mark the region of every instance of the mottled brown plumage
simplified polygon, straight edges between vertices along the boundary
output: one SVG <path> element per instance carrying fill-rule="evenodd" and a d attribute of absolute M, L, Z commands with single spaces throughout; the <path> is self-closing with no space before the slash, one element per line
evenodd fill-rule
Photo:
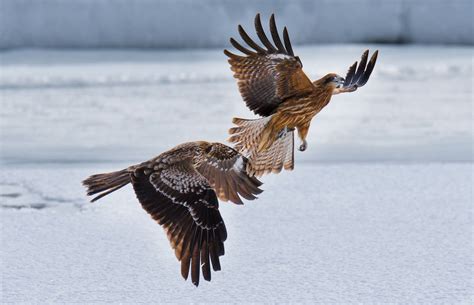
<path fill-rule="evenodd" d="M 345 92 L 352 92 L 366 83 L 372 73 L 378 54 L 377 50 L 367 64 L 368 50 L 363 53 L 360 64 L 355 63 L 350 67 L 345 79 L 333 73 L 328 74 L 313 82 L 303 73 L 301 60 L 293 52 L 286 26 L 283 31 L 283 43 L 281 40 L 275 22 L 274 14 L 271 16 L 269 25 L 273 43 L 270 42 L 263 29 L 258 13 L 254 21 L 257 35 L 264 46 L 263 48 L 251 39 L 239 24 L 238 28 L 240 36 L 251 49 L 246 48 L 234 39 L 230 39 L 231 44 L 245 55 L 241 56 L 224 50 L 238 83 L 239 90 L 249 109 L 265 118 L 254 120 L 234 118 L 232 122 L 238 126 L 231 128 L 229 141 L 235 143 L 235 148 L 250 158 L 247 167 L 248 174 L 259 176 L 269 172 L 279 172 L 283 168 L 292 170 L 294 166 L 293 155 L 293 133 L 296 128 L 302 143 L 299 150 L 303 151 L 307 148 L 306 139 L 312 118 L 330 102 L 332 95 Z M 291 144 L 291 149 L 286 146 Z"/>
<path fill-rule="evenodd" d="M 219 256 L 224 254 L 224 242 L 227 236 L 226 228 L 218 209 L 218 198 L 222 200 L 242 204 L 241 197 L 252 201 L 262 191 L 259 187 L 262 183 L 254 177 L 250 177 L 245 170 L 248 160 L 235 150 L 223 144 L 200 141 L 182 144 L 150 160 L 116 172 L 94 175 L 83 181 L 89 195 L 97 195 L 92 202 L 130 183 L 132 184 L 138 199 L 142 206 L 164 229 L 180 263 L 182 276 L 187 279 L 190 270 L 193 283 L 198 287 L 201 268 L 205 280 L 211 281 L 211 262 L 214 271 L 221 270 Z"/>

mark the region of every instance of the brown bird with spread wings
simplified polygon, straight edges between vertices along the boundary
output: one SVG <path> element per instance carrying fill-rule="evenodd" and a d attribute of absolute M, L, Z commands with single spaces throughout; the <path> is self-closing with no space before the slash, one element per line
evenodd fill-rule
<path fill-rule="evenodd" d="M 254 120 L 234 118 L 232 122 L 238 126 L 229 130 L 231 136 L 228 141 L 235 143 L 235 148 L 249 157 L 247 172 L 251 175 L 259 176 L 271 172 L 278 173 L 283 168 L 290 170 L 294 168 L 294 137 L 293 133 L 296 128 L 302 143 L 298 150 L 303 151 L 307 148 L 306 138 L 312 118 L 318 113 L 330 102 L 332 95 L 347 92 L 352 92 L 365 85 L 373 70 L 377 59 L 378 51 L 374 53 L 368 62 L 368 50 L 363 53 L 359 65 L 356 61 L 349 69 L 345 78 L 333 73 L 328 74 L 315 81 L 311 81 L 302 70 L 302 63 L 298 56 L 294 55 L 286 26 L 283 31 L 283 43 L 277 30 L 273 14 L 270 19 L 270 31 L 273 43 L 269 40 L 264 31 L 260 19 L 259 13 L 255 18 L 255 26 L 257 35 L 264 47 L 252 40 L 240 25 L 238 26 L 239 34 L 244 41 L 252 50 L 243 46 L 231 37 L 230 43 L 245 56 L 237 55 L 224 50 L 238 83 L 239 90 L 249 109 L 264 118 Z"/>
<path fill-rule="evenodd" d="M 192 282 L 198 287 L 201 268 L 204 280 L 211 281 L 211 263 L 214 271 L 221 270 L 219 256 L 224 255 L 224 242 L 227 236 L 226 228 L 218 209 L 218 198 L 224 201 L 231 201 L 237 204 L 242 204 L 241 196 L 248 200 L 256 199 L 255 195 L 263 192 L 259 187 L 262 183 L 254 177 L 250 177 L 245 170 L 248 160 L 235 150 L 223 144 L 200 141 L 182 144 L 148 161 L 115 172 L 93 175 L 82 182 L 90 195 L 97 195 L 92 201 L 97 200 L 131 183 L 138 199 L 142 206 L 164 229 L 177 258 L 181 263 L 181 274 L 187 280 L 190 268 Z"/>

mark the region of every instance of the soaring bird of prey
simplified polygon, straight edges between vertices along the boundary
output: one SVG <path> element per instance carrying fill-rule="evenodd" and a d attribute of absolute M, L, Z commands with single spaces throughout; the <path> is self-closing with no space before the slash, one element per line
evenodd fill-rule
<path fill-rule="evenodd" d="M 243 204 L 240 196 L 251 201 L 262 191 L 259 187 L 262 183 L 254 177 L 249 176 L 245 169 L 249 161 L 235 150 L 223 144 L 200 141 L 182 144 L 148 161 L 114 172 L 93 175 L 83 181 L 89 195 L 97 195 L 92 201 L 97 200 L 131 183 L 138 199 L 142 206 L 164 229 L 177 258 L 181 263 L 181 274 L 186 280 L 191 269 L 192 283 L 198 287 L 201 268 L 204 280 L 211 281 L 211 267 L 216 271 L 221 269 L 219 257 L 224 255 L 224 242 L 227 236 L 226 228 L 218 209 L 218 198 L 224 201 L 231 201 L 237 204 Z"/>
<path fill-rule="evenodd" d="M 234 118 L 233 123 L 238 126 L 231 128 L 229 141 L 235 144 L 235 148 L 250 159 L 247 168 L 248 174 L 259 176 L 271 172 L 278 173 L 283 168 L 289 170 L 294 169 L 294 131 L 296 127 L 302 143 L 299 147 L 300 152 L 306 150 L 307 146 L 306 138 L 312 118 L 317 114 L 330 102 L 332 95 L 347 92 L 352 92 L 366 84 L 374 68 L 377 58 L 378 50 L 368 59 L 369 51 L 364 51 L 359 64 L 355 62 L 349 69 L 345 78 L 334 73 L 330 73 L 315 81 L 311 81 L 302 70 L 302 63 L 299 57 L 294 55 L 286 26 L 283 31 L 283 43 L 276 27 L 274 15 L 270 18 L 269 26 L 273 44 L 263 30 L 259 13 L 255 18 L 255 25 L 256 33 L 263 46 L 258 44 L 250 38 L 241 25 L 238 26 L 239 34 L 249 48 L 243 46 L 233 38 L 230 39 L 231 44 L 244 55 L 237 55 L 224 50 L 238 83 L 239 90 L 248 108 L 264 118 L 252 120 L 248 119 Z"/>

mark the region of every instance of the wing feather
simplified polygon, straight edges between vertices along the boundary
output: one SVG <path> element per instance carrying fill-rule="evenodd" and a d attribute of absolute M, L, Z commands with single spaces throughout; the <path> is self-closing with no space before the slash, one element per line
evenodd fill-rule
<path fill-rule="evenodd" d="M 131 176 L 132 184 L 138 199 L 144 208 L 164 229 L 177 258 L 181 263 L 181 274 L 186 280 L 191 270 L 191 279 L 194 285 L 199 285 L 200 269 L 205 280 L 211 280 L 209 261 L 212 261 L 214 270 L 220 270 L 219 256 L 221 252 L 216 250 L 222 247 L 227 235 L 224 223 L 218 209 L 218 203 L 217 196 L 207 180 L 192 167 L 187 160 L 182 162 L 138 167 Z"/>
<path fill-rule="evenodd" d="M 375 51 L 367 65 L 365 72 L 363 74 L 357 84 L 359 87 L 364 86 L 367 82 L 375 66 L 375 64 L 377 60 L 378 55 L 378 51 L 379 50 Z"/>
<path fill-rule="evenodd" d="M 268 52 L 275 53 L 278 51 L 269 40 L 265 33 L 265 32 L 262 26 L 260 18 L 260 14 L 257 14 L 255 18 L 255 24 L 256 32 L 260 40 L 265 46 L 267 48 Z"/>
<path fill-rule="evenodd" d="M 367 50 L 362 54 L 359 66 L 356 61 L 349 69 L 346 75 L 344 84 L 342 88 L 350 89 L 354 89 L 350 91 L 352 91 L 360 87 L 364 86 L 367 82 L 375 66 L 377 60 L 378 54 L 378 50 L 376 50 L 367 64 L 367 59 L 369 54 L 369 50 Z"/>
<path fill-rule="evenodd" d="M 259 188 L 262 184 L 259 180 L 254 177 L 250 177 L 245 170 L 248 162 L 247 159 L 234 149 L 220 143 L 212 143 L 208 148 L 201 164 L 195 169 L 208 180 L 210 184 L 215 190 L 217 195 L 221 200 L 225 201 L 229 200 L 237 204 L 242 204 L 241 196 L 246 199 L 256 199 L 255 195 L 259 194 L 263 191 Z"/>
<path fill-rule="evenodd" d="M 352 80 L 354 76 L 357 66 L 357 61 L 352 65 L 350 67 L 346 75 L 344 85 L 345 87 L 350 85 L 351 83 L 352 85 Z"/>
<path fill-rule="evenodd" d="M 238 25 L 238 30 L 241 37 L 247 44 L 260 54 L 264 54 L 268 52 L 267 51 L 259 46 L 256 42 L 251 39 L 250 37 L 245 31 L 241 25 Z"/>
<path fill-rule="evenodd" d="M 251 51 L 244 47 L 238 42 L 235 39 L 231 38 L 230 37 L 230 41 L 233 46 L 238 50 L 247 55 L 256 55 L 257 53 Z"/>
<path fill-rule="evenodd" d="M 278 32 L 275 20 L 275 17 L 273 13 L 270 18 L 270 29 L 273 40 L 280 53 L 286 53 L 285 47 L 284 47 L 282 43 L 279 35 Z"/>
<path fill-rule="evenodd" d="M 368 56 L 369 50 L 365 50 L 361 58 L 360 62 L 354 77 L 353 78 L 353 82 L 357 83 L 360 78 L 364 72 L 366 68 Z"/>
<path fill-rule="evenodd" d="M 283 37 L 285 45 L 285 47 L 289 55 L 294 56 L 294 54 L 289 37 L 287 28 L 285 25 L 283 32 Z"/>
<path fill-rule="evenodd" d="M 258 45 L 255 41 L 250 38 L 240 24 L 238 27 L 239 33 L 245 43 L 257 53 L 249 50 L 231 38 L 231 44 L 238 50 L 242 52 L 245 56 L 236 55 L 226 50 L 223 51 L 229 58 L 231 69 L 234 73 L 234 77 L 238 79 L 238 86 L 241 94 L 249 109 L 262 116 L 268 116 L 275 112 L 279 105 L 286 99 L 293 96 L 312 92 L 314 87 L 312 83 L 302 70 L 302 65 L 300 59 L 294 55 L 289 37 L 287 27 L 284 28 L 283 34 L 284 46 L 281 40 L 276 27 L 274 15 L 270 17 L 270 30 L 275 46 L 270 41 L 266 35 L 261 24 L 260 15 L 255 16 L 255 28 L 258 37 L 267 50 Z"/>

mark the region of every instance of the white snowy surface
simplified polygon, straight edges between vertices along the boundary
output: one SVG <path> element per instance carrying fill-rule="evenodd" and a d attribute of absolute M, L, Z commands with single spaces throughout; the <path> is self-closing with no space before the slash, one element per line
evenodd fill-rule
<path fill-rule="evenodd" d="M 370 303 L 473 303 L 472 188 L 473 184 L 472 141 L 472 47 L 404 47 L 352 45 L 297 48 L 306 72 L 313 78 L 332 71 L 342 74 L 366 47 L 380 50 L 379 62 L 368 84 L 355 93 L 337 96 L 313 121 L 309 136 L 309 148 L 304 153 L 296 152 L 296 171 L 263 177 L 264 191 L 258 200 L 241 206 L 221 202 L 221 211 L 229 233 L 221 271 L 213 274 L 212 283 L 202 281 L 198 289 L 181 278 L 179 265 L 161 228 L 141 208 L 129 186 L 94 204 L 89 203 L 79 182 L 90 174 L 118 169 L 149 158 L 181 142 L 198 139 L 224 141 L 232 116 L 253 117 L 242 102 L 221 50 L 195 51 L 25 51 L 1 53 L 0 92 L 0 131 L 1 303 L 157 303 L 161 302 L 196 303 L 290 302 L 323 303 L 359 302 Z"/>
<path fill-rule="evenodd" d="M 265 177 L 264 192 L 257 201 L 245 203 L 244 207 L 221 202 L 221 211 L 228 230 L 225 256 L 221 259 L 222 271 L 213 273 L 211 283 L 202 281 L 198 289 L 181 278 L 179 265 L 162 230 L 139 206 L 130 186 L 94 204 L 87 203 L 79 180 L 94 172 L 122 168 L 128 164 L 115 164 L 105 167 L 91 165 L 69 168 L 27 168 L 2 170 L 0 178 L 2 185 L 2 264 L 3 302 L 48 303 L 52 302 L 105 303 L 151 303 L 174 302 L 180 303 L 307 302 L 338 302 L 447 304 L 471 302 L 473 297 L 472 272 L 472 164 L 374 164 L 298 164 L 294 172 Z"/>
<path fill-rule="evenodd" d="M 226 141 L 233 116 L 252 118 L 253 114 L 244 106 L 222 49 L 184 51 L 25 51 L 1 53 L 0 89 L 2 101 L 0 127 L 4 131 L 0 134 L 2 162 L 76 162 L 104 160 L 130 160 L 134 162 L 150 157 L 181 142 L 200 139 Z M 461 161 L 472 160 L 472 56 L 474 47 L 398 47 L 378 45 L 362 45 L 297 47 L 295 51 L 301 58 L 306 72 L 313 79 L 333 71 L 344 76 L 349 66 L 359 58 L 365 48 L 379 49 L 380 53 L 377 65 L 368 84 L 354 93 L 334 96 L 330 104 L 313 120 L 309 136 L 309 150 L 297 156 L 298 160 L 351 161 L 395 160 L 410 161 Z"/>

